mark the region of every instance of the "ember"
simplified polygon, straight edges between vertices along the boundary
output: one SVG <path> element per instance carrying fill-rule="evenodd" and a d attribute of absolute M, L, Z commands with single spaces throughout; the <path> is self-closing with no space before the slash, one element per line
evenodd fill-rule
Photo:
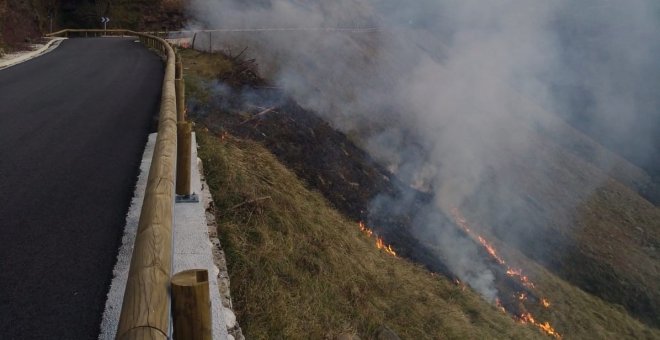
<path fill-rule="evenodd" d="M 542 305 L 544 308 L 548 308 L 550 306 L 550 302 L 545 298 L 542 298 L 541 301 Z"/>
<path fill-rule="evenodd" d="M 454 283 L 461 288 L 462 291 L 465 291 L 466 289 L 466 285 L 464 283 L 457 279 L 454 279 Z M 431 273 L 432 275 L 434 274 L 432 273 Z"/>
<path fill-rule="evenodd" d="M 507 313 L 505 308 L 503 307 L 499 298 L 496 298 L 495 303 L 496 307 L 504 313 Z"/>

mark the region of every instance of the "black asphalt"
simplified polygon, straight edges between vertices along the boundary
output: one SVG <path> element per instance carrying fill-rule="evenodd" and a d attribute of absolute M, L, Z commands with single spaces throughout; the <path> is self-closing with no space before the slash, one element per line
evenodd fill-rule
<path fill-rule="evenodd" d="M 152 122 L 158 111 L 163 73 L 163 64 L 158 57 L 131 39 L 107 38 L 67 39 L 54 51 L 25 63 L 0 71 L 0 339 L 94 339 L 98 337 L 100 323 L 127 212 L 135 185 L 142 153 Z"/>

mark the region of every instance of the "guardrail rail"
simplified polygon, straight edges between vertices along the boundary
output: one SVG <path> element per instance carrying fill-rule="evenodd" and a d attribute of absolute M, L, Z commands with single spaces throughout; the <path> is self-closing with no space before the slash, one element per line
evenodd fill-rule
<path fill-rule="evenodd" d="M 148 34 L 126 30 L 68 29 L 52 33 L 47 36 L 83 37 L 98 36 L 135 36 L 146 46 L 165 54 L 166 62 L 162 90 L 157 137 L 142 208 L 128 276 L 116 338 L 121 339 L 168 339 L 172 331 L 170 324 L 171 311 L 170 285 L 172 265 L 172 236 L 177 158 L 177 98 L 175 88 L 175 53 L 169 43 L 162 39 Z"/>

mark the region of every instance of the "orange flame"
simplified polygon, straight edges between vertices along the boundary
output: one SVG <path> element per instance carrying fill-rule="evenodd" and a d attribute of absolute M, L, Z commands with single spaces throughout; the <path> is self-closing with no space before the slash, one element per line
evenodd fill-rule
<path fill-rule="evenodd" d="M 366 226 L 363 222 L 359 222 L 359 226 L 361 231 L 365 233 L 367 236 L 372 237 L 373 233 L 373 231 L 366 227 Z"/>
<path fill-rule="evenodd" d="M 507 268 L 506 273 L 508 275 L 516 278 L 525 286 L 529 288 L 534 288 L 535 286 L 533 282 L 531 282 L 527 276 L 523 274 L 521 269 L 515 269 L 508 266 L 503 258 L 499 256 L 495 248 L 486 240 L 481 236 L 471 230 L 466 220 L 457 208 L 453 208 L 451 212 L 457 225 L 471 237 L 479 242 L 490 256 L 497 262 Z"/>
<path fill-rule="evenodd" d="M 507 272 L 506 270 L 507 275 L 511 276 L 512 277 L 517 277 L 520 282 L 525 286 L 529 288 L 535 288 L 535 286 L 533 282 L 531 282 L 527 276 L 523 274 L 521 269 L 513 269 L 509 267 L 507 267 Z"/>
<path fill-rule="evenodd" d="M 544 298 L 542 298 L 541 301 L 543 307 L 545 308 L 549 308 L 551 304 L 550 303 L 548 299 Z"/>
<path fill-rule="evenodd" d="M 504 313 L 506 313 L 506 309 L 503 307 L 499 298 L 496 298 L 495 303 L 497 308 Z"/>
<path fill-rule="evenodd" d="M 391 246 L 391 245 L 386 244 L 380 236 L 374 235 L 374 232 L 369 228 L 362 222 L 359 222 L 359 227 L 362 232 L 366 235 L 371 238 L 375 238 L 376 247 L 383 250 L 388 254 L 396 257 L 397 254 Z"/>
<path fill-rule="evenodd" d="M 505 264 L 505 262 L 497 253 L 494 247 L 487 242 L 483 237 L 477 235 L 477 238 L 482 245 L 491 256 L 494 259 L 499 263 L 501 264 Z"/>
<path fill-rule="evenodd" d="M 519 321 L 524 324 L 528 323 L 532 324 L 536 326 L 547 334 L 557 339 L 561 339 L 562 337 L 547 321 L 542 323 L 536 321 L 533 316 L 529 313 L 524 313 L 520 316 Z"/>
<path fill-rule="evenodd" d="M 456 223 L 464 231 L 472 238 L 480 243 L 492 258 L 501 265 L 506 267 L 506 274 L 511 277 L 517 278 L 521 284 L 528 288 L 535 288 L 534 283 L 530 281 L 528 277 L 524 275 L 521 269 L 509 267 L 504 259 L 498 255 L 496 249 L 486 240 L 481 236 L 471 230 L 465 218 L 457 208 L 453 208 L 451 212 Z M 561 335 L 547 321 L 542 323 L 536 321 L 530 312 L 524 312 L 517 319 L 522 323 L 529 323 L 534 325 L 543 331 L 547 334 L 561 340 Z M 520 292 L 515 296 L 523 303 L 527 298 L 526 292 Z M 494 303 L 498 309 L 506 313 L 506 309 L 502 305 L 498 297 Z M 546 298 L 542 298 L 541 303 L 543 307 L 548 308 L 551 304 Z"/>

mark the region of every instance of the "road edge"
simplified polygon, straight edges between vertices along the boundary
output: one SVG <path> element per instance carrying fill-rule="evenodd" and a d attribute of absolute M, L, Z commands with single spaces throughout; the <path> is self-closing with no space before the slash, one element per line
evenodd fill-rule
<path fill-rule="evenodd" d="M 102 317 L 98 339 L 110 340 L 115 339 L 126 285 L 131 258 L 136 236 L 140 214 L 142 208 L 149 170 L 151 165 L 157 133 L 152 133 L 148 137 L 141 161 L 140 172 L 136 184 L 130 207 L 127 213 L 125 225 L 122 238 L 122 243 L 118 252 L 116 262 L 113 268 L 113 276 L 106 300 Z"/>
<path fill-rule="evenodd" d="M 216 253 L 220 247 L 217 236 L 209 232 L 214 222 L 207 219 L 207 210 L 212 201 L 208 187 L 203 179 L 202 166 L 197 157 L 197 145 L 194 133 L 192 137 L 191 187 L 193 191 L 199 193 L 202 199 L 197 203 L 179 203 L 175 205 L 173 236 L 173 273 L 188 269 L 200 268 L 208 270 L 213 323 L 213 340 L 231 340 L 235 338 L 228 330 L 242 335 L 237 327 L 234 314 L 227 304 L 228 298 L 228 277 L 223 261 L 219 264 Z M 115 339 L 136 235 L 155 144 L 157 133 L 151 133 L 148 138 L 142 157 L 139 173 L 130 207 L 127 213 L 125 226 L 113 273 L 113 278 L 108 292 L 102 317 L 98 339 L 103 340 Z"/>
<path fill-rule="evenodd" d="M 37 50 L 24 54 L 16 58 L 0 62 L 0 70 L 3 70 L 30 60 L 47 53 L 57 48 L 62 41 L 68 38 L 52 38 L 49 42 Z"/>

